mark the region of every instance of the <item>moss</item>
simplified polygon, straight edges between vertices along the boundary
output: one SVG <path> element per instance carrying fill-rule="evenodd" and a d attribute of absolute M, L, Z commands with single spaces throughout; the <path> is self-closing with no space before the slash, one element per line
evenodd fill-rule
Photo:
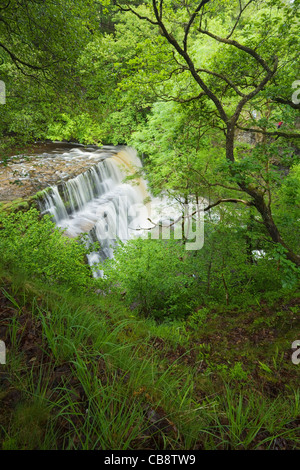
<path fill-rule="evenodd" d="M 51 187 L 48 187 L 42 190 L 37 192 L 35 195 L 31 196 L 32 199 L 42 199 L 47 192 L 51 191 Z"/>
<path fill-rule="evenodd" d="M 19 198 L 15 200 L 11 201 L 5 202 L 0 203 L 0 210 L 7 212 L 16 212 L 21 211 L 25 212 L 29 210 L 32 207 L 38 208 L 37 202 L 37 198 L 34 196 L 32 196 L 28 198 Z"/>

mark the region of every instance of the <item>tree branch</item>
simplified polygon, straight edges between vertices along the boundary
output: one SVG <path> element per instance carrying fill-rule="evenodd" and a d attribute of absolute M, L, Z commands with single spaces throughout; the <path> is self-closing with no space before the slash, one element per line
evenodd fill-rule
<path fill-rule="evenodd" d="M 217 97 L 208 87 L 196 71 L 194 64 L 190 57 L 185 50 L 181 48 L 179 44 L 171 33 L 169 33 L 164 23 L 160 20 L 156 0 L 152 0 L 153 10 L 159 26 L 164 36 L 167 40 L 183 58 L 187 64 L 190 73 L 191 73 L 195 80 L 214 103 L 218 110 L 223 121 L 227 122 L 228 118 L 226 113 L 220 101 Z"/>
<path fill-rule="evenodd" d="M 166 227 L 164 228 L 170 227 L 174 225 L 183 219 L 187 219 L 192 217 L 200 212 L 205 212 L 210 210 L 220 204 L 225 203 L 231 202 L 232 203 L 241 203 L 248 206 L 253 206 L 254 204 L 250 201 L 243 200 L 241 199 L 232 198 L 229 198 L 225 199 L 221 199 L 210 205 L 204 208 L 201 208 L 196 210 L 190 214 L 186 216 L 181 216 L 179 217 L 174 221 L 168 225 L 161 225 L 163 224 L 153 222 L 150 218 L 147 218 L 148 221 L 153 224 L 153 227 L 147 228 L 136 228 L 133 230 L 151 230 L 155 228 L 156 227 Z"/>
<path fill-rule="evenodd" d="M 239 1 L 240 5 L 240 12 L 238 16 L 234 26 L 229 35 L 225 38 L 228 39 L 231 37 L 237 26 L 242 14 L 246 9 L 253 1 L 254 0 L 249 0 L 249 2 L 242 8 L 241 0 Z"/>
<path fill-rule="evenodd" d="M 140 19 L 142 20 L 146 20 L 147 21 L 153 25 L 159 25 L 159 22 L 154 21 L 152 20 L 148 17 L 143 16 L 138 13 L 130 7 L 127 4 L 127 8 L 122 7 L 120 4 L 116 3 L 114 4 L 122 11 L 126 12 L 130 11 L 131 12 Z M 157 16 L 160 17 L 160 15 Z"/>
<path fill-rule="evenodd" d="M 199 29 L 198 31 L 203 34 L 207 35 L 212 38 L 219 42 L 229 45 L 231 45 L 245 52 L 255 58 L 257 62 L 259 62 L 262 66 L 268 73 L 272 73 L 272 71 L 268 65 L 265 61 L 257 52 L 250 48 L 241 44 L 234 40 L 229 39 L 220 37 L 210 32 L 205 30 Z"/>
<path fill-rule="evenodd" d="M 237 124 L 236 127 L 241 130 L 248 132 L 259 133 L 264 135 L 275 136 L 283 137 L 288 138 L 300 138 L 300 133 L 287 133 L 279 131 L 270 132 L 268 131 L 264 131 L 259 129 L 251 128 L 246 128 L 241 126 Z"/>
<path fill-rule="evenodd" d="M 228 85 L 232 87 L 237 94 L 242 97 L 243 97 L 247 96 L 239 90 L 231 80 L 230 80 L 226 77 L 218 73 L 205 69 L 196 69 L 197 73 L 200 72 L 206 73 L 214 76 L 221 79 L 221 80 L 225 81 Z"/>
<path fill-rule="evenodd" d="M 275 57 L 275 61 L 274 68 L 273 70 L 269 69 L 269 70 L 264 78 L 254 90 L 247 95 L 242 98 L 238 104 L 236 108 L 236 110 L 232 118 L 233 122 L 236 123 L 243 108 L 245 104 L 258 94 L 270 80 L 275 73 L 277 69 L 278 63 L 278 57 Z"/>
<path fill-rule="evenodd" d="M 284 99 L 279 97 L 277 98 L 272 98 L 271 97 L 272 101 L 287 105 L 295 109 L 299 110 L 300 108 L 300 103 L 297 104 L 290 100 L 286 99 Z"/>
<path fill-rule="evenodd" d="M 13 62 L 17 65 L 17 63 L 22 64 L 22 65 L 32 69 L 35 70 L 39 71 L 45 69 L 45 67 L 43 67 L 31 64 L 20 59 L 4 45 L 5 44 L 0 43 L 0 47 L 10 56 Z"/>
<path fill-rule="evenodd" d="M 187 52 L 187 42 L 189 31 L 197 15 L 203 6 L 211 0 L 202 0 L 194 12 L 191 16 L 189 21 L 186 27 L 185 31 L 184 40 L 183 38 L 184 51 Z"/>

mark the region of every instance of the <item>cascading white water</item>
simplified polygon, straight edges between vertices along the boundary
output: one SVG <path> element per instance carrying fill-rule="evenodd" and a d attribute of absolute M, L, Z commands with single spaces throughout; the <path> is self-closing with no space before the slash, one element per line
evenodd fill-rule
<path fill-rule="evenodd" d="M 88 261 L 91 266 L 97 264 L 100 260 L 113 255 L 112 247 L 116 239 L 125 240 L 131 237 L 135 230 L 140 224 L 147 225 L 146 221 L 144 200 L 147 195 L 146 183 L 140 179 L 135 186 L 122 182 L 129 173 L 133 173 L 136 167 L 140 167 L 141 163 L 133 149 L 125 148 L 117 152 L 113 149 L 110 153 L 106 151 L 106 157 L 85 172 L 57 186 L 51 187 L 45 194 L 41 204 L 41 212 L 51 214 L 57 226 L 66 230 L 66 236 L 75 237 L 82 233 L 88 233 L 88 243 L 98 241 L 102 249 L 98 252 L 93 252 L 88 255 Z M 144 208 L 139 212 L 131 209 L 135 207 Z M 98 270 L 95 275 L 102 275 Z M 96 151 L 91 149 L 91 153 Z"/>

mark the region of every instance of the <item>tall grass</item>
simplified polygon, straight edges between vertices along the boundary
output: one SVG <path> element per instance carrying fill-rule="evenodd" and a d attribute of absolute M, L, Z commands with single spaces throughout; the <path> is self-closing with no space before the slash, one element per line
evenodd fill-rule
<path fill-rule="evenodd" d="M 149 448 L 166 449 L 241 449 L 274 448 L 287 442 L 295 448 L 300 446 L 299 430 L 296 425 L 299 414 L 299 391 L 272 400 L 246 389 L 237 388 L 233 381 L 220 387 L 209 376 L 199 372 L 197 365 L 186 364 L 185 357 L 189 355 L 189 350 L 169 361 L 162 350 L 159 355 L 151 343 L 152 335 L 166 334 L 164 329 L 148 320 L 137 320 L 132 313 L 123 310 L 120 303 L 111 308 L 95 297 L 75 296 L 39 288 L 39 296 L 28 284 L 13 295 L 6 290 L 6 294 L 15 310 L 9 322 L 9 329 L 13 353 L 7 367 L 12 385 L 21 391 L 22 397 L 14 416 L 2 429 L 2 448 L 79 449 L 103 449 L 120 450 Z M 20 330 L 18 326 L 18 314 L 24 306 L 40 327 L 43 343 L 44 355 L 41 363 L 25 363 L 20 348 Z M 58 384 L 53 382 L 54 368 L 67 365 L 67 371 Z M 197 395 L 197 389 L 207 381 L 205 397 Z M 180 337 L 175 337 L 174 344 L 181 344 Z M 150 335 L 146 326 L 151 324 Z M 30 414 L 33 418 L 24 423 Z"/>

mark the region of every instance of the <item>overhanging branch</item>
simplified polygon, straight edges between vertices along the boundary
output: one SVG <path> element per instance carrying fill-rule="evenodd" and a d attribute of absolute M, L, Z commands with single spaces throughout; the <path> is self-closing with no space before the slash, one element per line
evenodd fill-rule
<path fill-rule="evenodd" d="M 229 39 L 220 37 L 208 31 L 199 28 L 198 31 L 203 34 L 207 35 L 212 38 L 219 42 L 229 45 L 231 45 L 245 52 L 255 58 L 258 63 L 269 73 L 273 73 L 273 72 L 270 68 L 266 62 L 257 52 L 250 48 L 241 44 L 234 40 Z"/>
<path fill-rule="evenodd" d="M 4 45 L 5 44 L 0 43 L 0 47 L 7 53 L 15 64 L 17 64 L 17 63 L 37 71 L 45 69 L 45 67 L 38 66 L 24 61 L 18 57 Z"/>
<path fill-rule="evenodd" d="M 272 101 L 287 105 L 295 109 L 299 110 L 300 108 L 300 103 L 297 104 L 290 100 L 278 97 L 276 98 L 272 98 L 271 97 Z"/>
<path fill-rule="evenodd" d="M 244 131 L 248 132 L 259 133 L 264 135 L 275 136 L 283 137 L 288 138 L 294 139 L 295 138 L 300 138 L 300 133 L 287 133 L 280 131 L 273 131 L 275 132 L 265 131 L 260 129 L 250 128 L 246 128 L 239 125 L 236 125 L 237 128 Z"/>
<path fill-rule="evenodd" d="M 241 203 L 248 206 L 252 206 L 254 205 L 251 201 L 247 201 L 242 199 L 231 198 L 228 198 L 224 199 L 220 199 L 214 203 L 207 206 L 208 207 L 198 209 L 193 212 L 192 213 L 185 216 L 181 216 L 171 223 L 167 225 L 161 225 L 163 224 L 153 222 L 150 218 L 146 219 L 153 224 L 153 227 L 147 228 L 135 228 L 134 230 L 140 231 L 141 230 L 151 230 L 155 228 L 156 227 L 163 227 L 167 228 L 172 226 L 174 225 L 183 219 L 188 219 L 201 212 L 206 212 L 220 204 L 229 202 L 232 203 Z"/>
<path fill-rule="evenodd" d="M 194 12 L 191 16 L 189 21 L 186 27 L 183 41 L 184 49 L 185 53 L 187 50 L 187 41 L 189 32 L 192 25 L 197 15 L 203 6 L 211 0 L 202 0 Z"/>

